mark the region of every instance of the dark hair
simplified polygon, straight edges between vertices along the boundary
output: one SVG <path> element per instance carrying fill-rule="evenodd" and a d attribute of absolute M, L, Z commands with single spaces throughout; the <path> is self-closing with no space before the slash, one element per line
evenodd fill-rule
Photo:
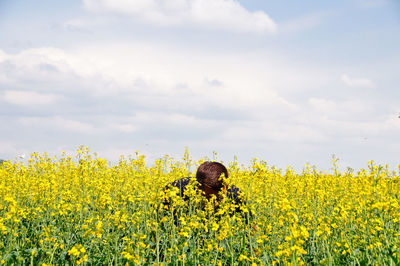
<path fill-rule="evenodd" d="M 219 191 L 220 190 L 222 189 L 223 185 L 223 180 L 220 179 L 221 174 L 223 173 L 225 174 L 225 178 L 228 178 L 228 172 L 226 168 L 223 164 L 216 162 L 212 162 L 208 161 L 203 163 L 202 163 L 197 170 L 196 177 L 197 180 L 200 184 L 205 185 Z"/>

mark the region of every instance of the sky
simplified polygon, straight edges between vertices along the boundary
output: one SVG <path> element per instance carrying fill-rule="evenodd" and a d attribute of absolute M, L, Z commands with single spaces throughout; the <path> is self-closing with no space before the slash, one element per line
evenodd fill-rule
<path fill-rule="evenodd" d="M 400 163 L 400 90 L 398 86 L 400 79 L 400 3 L 391 0 L 301 1 L 233 0 L 0 0 L 0 159 L 13 159 L 36 152 L 60 155 L 63 150 L 72 155 L 81 144 L 101 156 L 115 162 L 121 155 L 130 156 L 139 150 L 150 162 L 166 154 L 180 160 L 186 147 L 195 160 L 205 157 L 229 163 L 236 157 L 239 163 L 248 164 L 254 157 L 284 170 L 288 165 L 300 170 L 306 163 L 321 170 L 331 168 L 332 154 L 339 158 L 339 165 L 355 169 L 366 168 L 369 160 L 395 169 Z"/>

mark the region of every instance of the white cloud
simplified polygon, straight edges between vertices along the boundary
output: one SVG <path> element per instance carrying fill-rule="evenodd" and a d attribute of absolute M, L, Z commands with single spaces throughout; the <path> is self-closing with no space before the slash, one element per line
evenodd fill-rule
<path fill-rule="evenodd" d="M 24 50 L 17 54 L 8 57 L 10 62 L 18 68 L 25 68 L 29 70 L 42 66 L 50 66 L 54 67 L 57 71 L 74 74 L 82 76 L 88 76 L 93 75 L 94 64 L 90 62 L 86 62 L 82 61 L 79 57 L 74 56 L 62 49 L 51 47 L 43 47 L 39 48 L 35 48 L 29 49 Z M 45 78 L 48 79 L 49 75 Z"/>
<path fill-rule="evenodd" d="M 396 116 L 388 116 L 385 121 L 385 125 L 387 129 L 397 129 L 395 130 L 400 131 L 400 117 Z"/>
<path fill-rule="evenodd" d="M 317 98 L 310 98 L 309 101 L 310 105 L 318 111 L 327 113 L 328 112 L 336 111 L 337 107 L 337 106 L 336 102 L 330 100 Z"/>
<path fill-rule="evenodd" d="M 14 55 L 6 54 L 6 64 L 0 63 L 4 67 L 10 64 L 14 66 L 8 73 L 8 77 L 12 78 L 16 88 L 28 89 L 33 83 L 41 92 L 32 92 L 33 96 L 54 95 L 55 88 L 47 83 L 52 79 L 59 84 L 64 84 L 74 94 L 67 94 L 61 103 L 70 104 L 70 97 L 79 97 L 78 101 L 74 100 L 73 107 L 79 109 L 75 116 L 68 115 L 76 110 L 68 109 L 68 114 L 55 114 L 52 110 L 42 109 L 49 117 L 23 117 L 15 120 L 18 128 L 44 132 L 80 133 L 79 141 L 95 134 L 100 138 L 110 136 L 115 139 L 110 145 L 122 152 L 123 147 L 132 147 L 132 150 L 146 148 L 143 143 L 149 143 L 149 151 L 159 155 L 162 150 L 172 154 L 186 145 L 198 147 L 199 151 L 206 149 L 226 149 L 226 144 L 233 152 L 247 150 L 268 150 L 269 145 L 289 147 L 288 143 L 294 146 L 323 143 L 328 145 L 335 138 L 340 141 L 377 134 L 384 123 L 380 121 L 372 121 L 364 112 L 371 113 L 375 111 L 365 99 L 335 100 L 329 96 L 322 98 L 314 97 L 302 104 L 299 95 L 306 97 L 311 93 L 304 88 L 327 86 L 338 71 L 304 64 L 300 65 L 267 55 L 249 52 L 245 54 L 205 52 L 182 47 L 135 42 L 124 43 L 105 42 L 92 46 L 80 46 L 70 50 L 55 49 L 50 47 L 26 50 Z M 384 132 L 396 132 L 395 121 L 391 121 Z M 286 95 L 291 95 L 292 102 L 281 96 L 278 88 L 286 89 Z M 106 150 L 110 147 L 99 142 L 96 151 Z M 24 98 L 34 98 L 31 93 Z M 58 113 L 64 106 L 57 106 Z M 23 80 L 30 76 L 29 83 Z M 14 95 L 14 99 L 24 99 Z M 53 67 L 56 71 L 47 71 Z"/>
<path fill-rule="evenodd" d="M 211 29 L 219 29 L 243 32 L 270 33 L 277 31 L 277 25 L 267 14 L 261 11 L 250 12 L 242 6 L 235 0 L 161 0 L 157 1 L 153 0 L 82 0 L 87 10 L 95 12 L 107 12 L 126 15 L 138 20 L 149 22 L 157 25 L 164 26 L 188 25 L 190 24 Z"/>
<path fill-rule="evenodd" d="M 12 104 L 24 106 L 39 105 L 47 105 L 56 103 L 61 97 L 57 95 L 51 94 L 45 94 L 32 91 L 14 91 L 6 90 L 8 91 L 4 91 L 2 98 L 7 102 L 11 103 Z"/>
<path fill-rule="evenodd" d="M 11 141 L 1 141 L 0 139 L 0 153 L 5 154 L 15 154 L 15 157 L 20 151 L 19 149 L 15 147 L 15 144 L 10 142 Z M 0 158 L 1 159 L 6 159 L 4 158 Z M 11 159 L 10 157 L 9 159 Z"/>
<path fill-rule="evenodd" d="M 255 62 L 253 57 L 207 53 L 182 49 L 174 47 L 152 45 L 147 43 L 130 43 L 126 45 L 110 43 L 105 45 L 100 44 L 95 47 L 82 47 L 75 56 L 87 62 L 95 62 L 99 77 L 114 82 L 118 90 L 123 90 L 127 93 L 126 97 L 136 98 L 141 95 L 155 96 L 150 104 L 159 104 L 158 99 L 168 97 L 168 102 L 161 103 L 176 106 L 180 104 L 192 108 L 204 107 L 211 104 L 222 108 L 239 109 L 247 109 L 245 112 L 274 107 L 293 108 L 291 104 L 277 94 L 270 85 L 270 80 L 264 76 L 270 69 L 276 71 L 275 63 L 271 60 L 267 64 L 257 65 L 264 60 L 259 58 L 259 63 Z M 218 86 L 213 83 L 207 82 L 207 80 L 218 80 Z"/>
<path fill-rule="evenodd" d="M 372 115 L 376 115 L 377 111 L 373 105 L 364 101 L 358 99 L 344 100 L 333 100 L 321 98 L 310 98 L 308 102 L 312 109 L 317 114 L 327 119 L 341 121 L 348 121 L 352 123 L 358 121 L 370 121 Z"/>
<path fill-rule="evenodd" d="M 292 142 L 320 142 L 325 140 L 325 137 L 319 129 L 307 124 L 302 124 L 288 123 L 284 121 L 275 120 L 273 121 L 250 121 L 237 123 L 237 124 L 226 129 L 224 136 L 227 140 L 236 141 L 250 141 L 260 143 L 267 141 Z"/>
<path fill-rule="evenodd" d="M 18 54 L 8 56 L 7 62 L 15 67 L 7 76 L 15 85 L 24 80 L 39 82 L 47 84 L 52 81 L 80 94 L 101 97 L 123 94 L 124 99 L 134 101 L 144 97 L 150 100 L 148 104 L 153 107 L 159 105 L 163 106 L 201 109 L 211 105 L 232 109 L 241 109 L 248 113 L 256 113 L 260 110 L 286 108 L 293 109 L 294 106 L 272 90 L 270 79 L 264 77 L 266 70 L 265 65 L 259 66 L 253 63 L 253 57 L 237 56 L 233 59 L 230 55 L 223 55 L 194 52 L 173 47 L 166 47 L 154 45 L 147 43 L 130 43 L 125 45 L 111 43 L 88 47 L 82 46 L 71 53 L 50 47 L 25 50 Z M 48 87 L 41 85 L 41 91 L 50 90 L 46 93 L 28 92 L 6 92 L 5 97 L 7 101 L 17 104 L 28 104 L 32 103 L 48 104 L 59 99 L 53 93 L 62 86 Z M 276 72 L 273 62 L 270 62 L 270 69 Z M 80 84 L 69 84 L 71 80 Z M 86 91 L 82 91 L 83 84 Z"/>
<path fill-rule="evenodd" d="M 0 64 L 7 60 L 8 56 L 5 52 L 0 49 Z M 8 81 L 8 79 L 6 75 L 1 70 L 0 73 L 0 83 L 7 83 Z"/>
<path fill-rule="evenodd" d="M 22 125 L 28 127 L 37 127 L 55 130 L 66 130 L 71 132 L 75 132 L 87 134 L 93 133 L 94 127 L 89 123 L 84 122 L 72 119 L 68 119 L 63 117 L 57 116 L 51 116 L 47 117 L 22 117 L 18 118 L 18 122 Z"/>
<path fill-rule="evenodd" d="M 40 47 L 42 48 L 27 49 L 15 54 L 3 54 L 4 60 L 0 64 L 0 83 L 9 87 L 15 86 L 19 87 L 24 86 L 24 90 L 35 90 L 42 91 L 47 89 L 52 94 L 66 85 L 64 82 L 79 78 L 84 79 L 94 78 L 97 73 L 95 63 L 85 61 L 78 57 L 65 51 L 65 50 L 52 47 Z M 34 94 L 27 96 L 32 96 L 41 100 L 45 103 L 55 100 L 54 96 Z M 19 95 L 25 99 L 20 101 L 16 99 L 11 101 L 18 102 L 22 102 L 29 101 L 28 97 L 24 97 L 21 93 Z M 11 94 L 6 97 L 11 99 L 16 94 Z M 40 82 L 40 88 L 34 86 Z M 54 84 L 50 89 L 48 84 Z M 69 88 L 73 90 L 74 85 Z M 96 81 L 100 78 L 96 76 Z"/>
<path fill-rule="evenodd" d="M 355 77 L 351 77 L 346 74 L 342 74 L 341 76 L 341 80 L 349 87 L 353 87 L 368 88 L 373 88 L 374 86 L 374 84 L 370 79 L 366 78 Z"/>
<path fill-rule="evenodd" d="M 378 136 L 395 136 L 399 133 L 400 127 L 400 121 L 395 114 L 389 114 L 376 109 L 371 101 L 362 101 L 358 99 L 346 100 L 335 100 L 319 98 L 311 98 L 308 103 L 312 108 L 306 117 L 313 123 L 313 129 L 318 131 L 328 138 L 332 138 L 338 143 L 343 143 L 347 141 L 351 142 L 362 143 L 369 139 L 375 139 L 376 142 Z M 308 122 L 302 117 L 301 125 Z"/>
<path fill-rule="evenodd" d="M 168 125 L 171 127 L 176 127 L 183 128 L 185 127 L 193 129 L 209 129 L 218 126 L 218 121 L 211 119 L 203 119 L 197 118 L 193 116 L 184 114 L 176 113 L 167 114 L 159 112 L 138 112 L 133 119 L 135 123 L 143 127 L 145 126 L 149 126 L 157 124 Z"/>
<path fill-rule="evenodd" d="M 325 132 L 325 134 L 339 139 L 343 141 L 347 139 L 357 138 L 362 139 L 366 137 L 374 137 L 393 134 L 398 134 L 400 130 L 399 126 L 395 124 L 394 118 L 388 118 L 384 116 L 373 120 L 365 121 L 359 120 L 355 121 L 341 120 L 336 120 L 325 118 L 320 119 L 318 122 L 318 126 L 321 131 Z"/>
<path fill-rule="evenodd" d="M 155 128 L 167 130 L 170 132 L 175 132 L 185 130 L 189 130 L 193 131 L 198 130 L 213 130 L 219 126 L 222 122 L 212 119 L 203 119 L 190 115 L 176 112 L 169 113 L 153 110 L 146 111 L 137 111 L 133 116 L 113 116 L 105 115 L 102 120 L 100 125 L 98 126 L 99 130 L 103 130 L 105 128 L 109 131 L 113 132 L 132 133 L 137 133 L 143 131 L 150 131 Z M 172 136 L 165 135 L 164 138 L 169 138 Z"/>
<path fill-rule="evenodd" d="M 110 125 L 110 129 L 125 133 L 132 133 L 137 131 L 137 126 L 133 125 L 134 124 L 124 123 L 115 123 Z"/>
<path fill-rule="evenodd" d="M 294 32 L 311 29 L 316 27 L 322 23 L 323 21 L 329 14 L 325 12 L 318 12 L 320 13 L 315 13 L 309 14 L 289 20 L 281 23 L 279 27 L 280 32 Z"/>
<path fill-rule="evenodd" d="M 7 55 L 4 51 L 0 49 L 0 63 L 6 60 L 7 59 Z"/>

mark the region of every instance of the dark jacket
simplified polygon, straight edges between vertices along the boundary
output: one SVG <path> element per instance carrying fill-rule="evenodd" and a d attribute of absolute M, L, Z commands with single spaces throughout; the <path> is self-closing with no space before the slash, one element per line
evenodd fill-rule
<path fill-rule="evenodd" d="M 191 180 L 196 180 L 196 178 L 192 177 L 187 177 L 176 180 L 168 185 L 164 188 L 164 192 L 173 187 L 179 188 L 177 189 L 181 190 L 179 195 L 185 200 L 189 200 L 187 196 L 184 195 L 184 193 Z M 240 212 L 240 208 L 239 208 L 243 203 L 240 196 L 241 192 L 240 191 L 236 186 L 232 185 L 227 189 L 226 193 L 227 197 L 233 200 L 234 204 L 238 206 L 236 209 L 237 212 Z M 169 205 L 169 203 L 165 201 L 164 205 Z"/>

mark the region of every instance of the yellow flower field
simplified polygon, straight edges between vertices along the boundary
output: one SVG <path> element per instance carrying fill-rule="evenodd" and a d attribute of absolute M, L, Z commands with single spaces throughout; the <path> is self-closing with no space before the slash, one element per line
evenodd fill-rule
<path fill-rule="evenodd" d="M 150 265 L 274 265 L 301 264 L 335 265 L 339 264 L 374 265 L 400 264 L 400 209 L 399 202 L 400 190 L 399 173 L 369 162 L 367 170 L 339 172 L 335 162 L 331 173 L 322 173 L 306 165 L 300 173 L 292 169 L 280 170 L 254 158 L 251 166 L 245 167 L 236 162 L 226 163 L 230 174 L 228 182 L 240 188 L 245 204 L 239 213 L 232 212 L 236 207 L 226 198 L 220 203 L 205 201 L 194 187 L 187 192 L 192 200 L 186 202 L 172 191 L 162 189 L 169 183 L 178 178 L 193 176 L 198 165 L 205 160 L 193 161 L 188 153 L 179 162 L 167 156 L 153 162 L 146 162 L 143 155 L 137 154 L 135 158 L 121 158 L 117 164 L 112 164 L 90 152 L 87 148 L 81 147 L 74 156 L 63 154 L 57 158 L 51 158 L 45 154 L 33 154 L 27 162 L 6 162 L 0 166 L 0 264 L 57 265 L 143 264 Z"/>

